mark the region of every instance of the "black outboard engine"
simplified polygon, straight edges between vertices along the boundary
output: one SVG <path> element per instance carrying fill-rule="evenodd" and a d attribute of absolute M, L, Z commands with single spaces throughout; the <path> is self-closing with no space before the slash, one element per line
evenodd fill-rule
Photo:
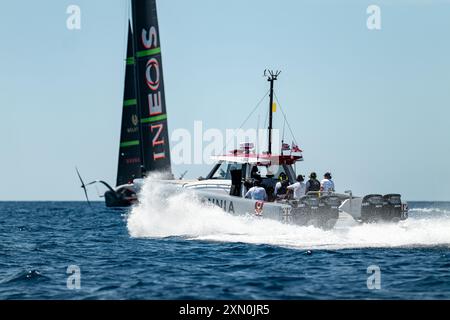
<path fill-rule="evenodd" d="M 363 198 L 361 206 L 361 218 L 363 222 L 376 222 L 381 220 L 385 220 L 384 199 L 382 195 L 376 194 L 370 194 L 372 195 L 367 195 Z"/>
<path fill-rule="evenodd" d="M 333 228 L 337 221 L 339 216 L 339 207 L 341 203 L 339 198 L 331 195 L 327 195 L 320 197 L 317 195 L 306 195 L 299 199 L 297 207 L 293 208 L 293 212 L 294 222 L 299 225 L 310 226 L 310 225 L 324 229 L 329 229 Z"/>
<path fill-rule="evenodd" d="M 364 222 L 369 222 L 388 221 L 397 222 L 401 220 L 405 220 L 407 217 L 407 208 L 406 211 L 402 203 L 400 194 L 388 194 L 383 196 L 378 194 L 370 194 L 372 195 L 367 195 L 363 198 L 361 206 L 361 220 Z"/>
<path fill-rule="evenodd" d="M 385 202 L 384 205 L 385 214 L 386 220 L 391 221 L 398 221 L 406 219 L 403 208 L 400 194 L 388 194 L 383 197 Z"/>
<path fill-rule="evenodd" d="M 337 196 L 329 195 L 325 195 L 320 198 L 321 205 L 323 206 L 320 206 L 320 212 L 321 210 L 320 216 L 326 219 L 325 223 L 331 223 L 334 219 L 334 224 L 330 227 L 333 227 L 339 217 L 339 205 L 340 207 L 342 201 Z"/>
<path fill-rule="evenodd" d="M 319 206 L 320 202 L 318 197 L 315 195 L 307 195 L 300 198 L 298 204 L 297 208 L 293 211 L 293 215 L 295 223 L 299 225 L 309 225 L 314 224 L 314 220 L 316 217 L 319 210 Z"/>

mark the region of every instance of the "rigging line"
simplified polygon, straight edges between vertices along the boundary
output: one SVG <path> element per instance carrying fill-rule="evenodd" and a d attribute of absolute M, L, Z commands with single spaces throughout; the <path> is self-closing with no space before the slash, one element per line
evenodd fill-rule
<path fill-rule="evenodd" d="M 264 125 L 265 128 L 268 128 L 269 124 L 269 120 L 268 117 L 269 117 L 267 112 L 265 112 L 265 116 Z M 268 144 L 267 146 L 267 151 L 268 149 Z M 267 137 L 266 138 L 267 140 Z"/>
<path fill-rule="evenodd" d="M 286 120 L 284 117 L 283 125 L 282 138 L 282 142 L 284 142 L 285 134 Z M 278 101 L 276 98 L 277 102 L 278 104 Z M 280 109 L 281 111 L 281 106 Z"/>
<path fill-rule="evenodd" d="M 268 90 L 261 100 L 258 103 L 247 117 L 240 126 L 237 130 L 240 130 L 250 118 L 258 108 L 267 96 L 269 94 L 270 90 Z M 232 139 L 234 139 L 234 137 L 228 140 L 224 147 L 223 152 L 225 152 L 227 148 L 228 145 Z"/>
<path fill-rule="evenodd" d="M 263 128 L 268 128 L 269 122 L 268 117 L 268 113 L 266 112 L 264 112 L 265 116 L 263 124 Z M 267 137 L 266 135 L 264 142 L 265 140 L 266 142 Z M 267 148 L 268 150 L 268 145 Z"/>
<path fill-rule="evenodd" d="M 265 113 L 264 127 L 266 127 L 267 128 L 269 124 L 268 117 L 268 113 Z"/>
<path fill-rule="evenodd" d="M 239 128 L 240 130 L 243 127 L 248 120 L 253 114 L 264 100 L 269 93 L 269 91 L 267 91 L 265 95 L 263 97 L 258 103 L 248 116 L 243 122 Z"/>
<path fill-rule="evenodd" d="M 288 120 L 287 119 L 286 115 L 283 110 L 283 109 L 280 104 L 277 96 L 275 92 L 274 91 L 274 95 L 277 102 L 283 115 L 284 119 L 285 120 L 289 130 L 292 136 L 293 140 L 293 143 L 294 141 L 296 145 L 298 145 L 297 140 L 296 142 L 295 136 L 291 127 Z"/>
<path fill-rule="evenodd" d="M 255 143 L 256 149 L 256 154 L 258 154 L 259 148 L 258 149 L 259 143 L 259 126 L 260 120 L 260 116 L 258 113 L 257 124 L 256 139 L 256 145 Z"/>

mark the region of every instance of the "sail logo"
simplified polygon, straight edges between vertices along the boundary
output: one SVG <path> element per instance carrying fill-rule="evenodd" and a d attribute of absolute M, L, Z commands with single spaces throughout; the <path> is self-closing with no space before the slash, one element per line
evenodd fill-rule
<path fill-rule="evenodd" d="M 151 130 L 152 134 L 156 129 L 156 133 L 153 137 L 152 144 L 153 147 L 160 145 L 164 145 L 165 143 L 164 139 L 160 136 L 162 132 L 164 127 L 162 123 L 161 124 L 157 124 L 151 125 Z M 154 151 L 153 156 L 154 160 L 165 159 L 165 152 L 163 151 L 164 152 L 156 153 Z"/>
<path fill-rule="evenodd" d="M 131 118 L 132 124 L 135 126 L 137 126 L 139 121 L 138 118 L 139 117 L 135 114 L 133 114 Z"/>
<path fill-rule="evenodd" d="M 145 29 L 142 30 L 141 38 L 142 42 L 142 45 L 147 49 L 149 49 L 157 47 L 158 43 L 157 34 L 156 28 L 152 26 L 148 31 Z"/>
<path fill-rule="evenodd" d="M 146 84 L 150 91 L 147 96 L 148 98 L 148 107 L 150 117 L 154 117 L 163 114 L 163 101 L 161 91 L 161 65 L 157 57 L 150 57 L 146 63 L 145 72 L 145 78 Z M 153 152 L 153 160 L 161 160 L 166 158 L 165 146 L 166 142 L 163 136 L 164 130 L 164 123 L 154 123 L 150 125 L 150 129 L 152 136 L 152 144 L 153 148 L 158 147 L 163 149 Z M 141 41 L 144 48 L 148 50 L 156 49 L 158 46 L 158 36 L 157 29 L 153 26 L 148 29 L 144 28 L 143 27 L 141 35 Z"/>
<path fill-rule="evenodd" d="M 151 58 L 147 63 L 145 76 L 146 74 L 146 81 L 148 86 L 152 91 L 156 91 L 159 89 L 160 83 L 160 74 L 159 63 L 156 58 Z M 152 78 L 152 69 L 156 70 L 155 71 L 155 79 Z"/>
<path fill-rule="evenodd" d="M 147 86 L 153 91 L 159 91 L 156 93 L 150 93 L 148 96 L 149 113 L 151 117 L 152 116 L 157 115 L 162 113 L 162 105 L 161 92 L 158 90 L 160 86 L 160 67 L 159 63 L 156 58 L 152 58 L 147 62 L 146 67 L 146 74 L 145 72 Z M 156 70 L 154 72 L 155 79 L 152 78 L 152 70 Z"/>
<path fill-rule="evenodd" d="M 126 130 L 127 133 L 130 134 L 134 134 L 138 132 L 138 128 L 139 120 L 138 116 L 135 114 L 134 113 L 131 117 L 131 123 L 133 127 L 128 127 Z"/>
<path fill-rule="evenodd" d="M 131 158 L 125 159 L 125 163 L 128 165 L 133 164 L 139 164 L 141 163 L 141 159 L 137 157 L 135 158 Z"/>

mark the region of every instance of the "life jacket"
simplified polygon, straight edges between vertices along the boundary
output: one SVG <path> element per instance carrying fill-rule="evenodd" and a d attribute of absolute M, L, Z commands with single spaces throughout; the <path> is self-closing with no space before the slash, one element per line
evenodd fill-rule
<path fill-rule="evenodd" d="M 289 181 L 287 180 L 282 180 L 284 181 L 280 181 L 281 185 L 281 186 L 277 191 L 277 195 L 282 195 L 287 193 L 287 188 L 289 184 Z"/>
<path fill-rule="evenodd" d="M 306 192 L 315 191 L 320 191 L 321 185 L 319 181 L 315 179 L 310 179 L 309 182 L 309 187 L 307 191 L 306 189 Z"/>

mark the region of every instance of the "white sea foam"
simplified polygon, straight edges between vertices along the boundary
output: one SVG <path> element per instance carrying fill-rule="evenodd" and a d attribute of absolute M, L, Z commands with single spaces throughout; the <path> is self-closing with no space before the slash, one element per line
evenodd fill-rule
<path fill-rule="evenodd" d="M 450 215 L 450 210 L 448 210 L 440 208 L 412 208 L 408 211 L 411 212 L 424 214 L 422 213 L 437 213 L 441 214 Z"/>
<path fill-rule="evenodd" d="M 203 204 L 196 198 L 194 193 L 185 190 L 181 191 L 172 186 L 158 184 L 152 177 L 147 179 L 140 195 L 140 203 L 132 209 L 127 218 L 127 226 L 131 237 L 159 237 L 182 236 L 188 239 L 227 242 L 239 242 L 255 244 L 267 244 L 292 248 L 309 249 L 320 248 L 331 249 L 375 247 L 408 247 L 446 245 L 450 245 L 450 217 L 440 214 L 433 216 L 433 212 L 439 213 L 435 208 L 414 209 L 414 217 L 396 224 L 385 223 L 361 225 L 347 221 L 340 221 L 333 230 L 326 231 L 312 227 L 303 227 L 285 224 L 273 220 L 248 217 L 231 216 L 220 209 Z"/>

